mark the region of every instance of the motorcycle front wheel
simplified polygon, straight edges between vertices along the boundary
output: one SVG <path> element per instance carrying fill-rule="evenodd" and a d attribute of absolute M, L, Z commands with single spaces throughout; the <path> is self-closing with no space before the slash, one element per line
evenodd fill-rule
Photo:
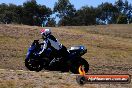
<path fill-rule="evenodd" d="M 30 71 L 34 71 L 38 72 L 42 70 L 43 69 L 43 65 L 42 61 L 31 59 L 27 58 L 29 59 L 25 59 L 25 65 Z"/>

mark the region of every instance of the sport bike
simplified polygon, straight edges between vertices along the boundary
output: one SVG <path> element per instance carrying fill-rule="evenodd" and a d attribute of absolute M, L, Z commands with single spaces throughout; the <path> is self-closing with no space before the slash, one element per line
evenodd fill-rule
<path fill-rule="evenodd" d="M 83 46 L 81 45 L 77 46 L 73 46 L 67 49 L 68 53 L 69 51 L 68 59 L 67 57 L 66 61 L 62 61 L 64 60 L 62 59 L 66 57 L 57 58 L 54 64 L 54 66 L 51 66 L 49 65 L 50 63 L 55 57 L 53 57 L 53 55 L 51 59 L 51 55 L 52 50 L 48 49 L 46 50 L 45 54 L 44 54 L 40 56 L 38 53 L 42 48 L 41 48 L 42 46 L 40 42 L 39 44 L 39 40 L 34 40 L 30 47 L 29 46 L 25 61 L 25 66 L 31 71 L 38 71 L 36 72 L 43 70 L 41 69 L 49 70 L 62 71 L 66 72 L 64 71 L 69 71 L 73 73 L 79 73 L 78 68 L 79 70 L 79 66 L 83 66 L 84 67 L 84 71 L 87 72 L 88 72 L 89 68 L 89 64 L 88 63 L 85 59 L 80 56 L 83 56 L 86 52 L 87 54 L 87 49 Z"/>

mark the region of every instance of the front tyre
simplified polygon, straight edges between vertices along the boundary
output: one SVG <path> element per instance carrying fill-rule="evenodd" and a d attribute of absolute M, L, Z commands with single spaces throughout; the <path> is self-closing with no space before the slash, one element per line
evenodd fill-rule
<path fill-rule="evenodd" d="M 70 70 L 72 73 L 78 74 L 79 72 L 79 66 L 83 66 L 84 68 L 85 73 L 87 73 L 89 69 L 89 65 L 87 61 L 83 58 L 79 57 L 81 58 L 77 58 L 76 60 L 73 60 L 71 65 Z"/>
<path fill-rule="evenodd" d="M 43 65 L 42 61 L 31 59 L 25 59 L 25 65 L 30 71 L 34 71 L 38 72 L 42 70 L 43 69 Z"/>

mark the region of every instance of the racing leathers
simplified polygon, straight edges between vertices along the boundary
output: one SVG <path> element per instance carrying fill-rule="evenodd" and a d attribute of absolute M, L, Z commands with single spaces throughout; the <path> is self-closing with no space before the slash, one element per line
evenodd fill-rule
<path fill-rule="evenodd" d="M 45 38 L 42 44 L 43 45 L 42 49 L 39 53 L 39 55 L 42 55 L 44 52 L 44 54 L 48 52 L 49 49 L 51 51 L 49 57 L 50 55 L 50 59 L 53 59 L 50 64 L 51 66 L 53 62 L 54 63 L 55 63 L 57 59 L 57 58 L 61 59 L 61 57 L 67 57 L 68 56 L 68 52 L 65 46 L 62 45 L 53 35 L 49 35 L 49 36 Z"/>

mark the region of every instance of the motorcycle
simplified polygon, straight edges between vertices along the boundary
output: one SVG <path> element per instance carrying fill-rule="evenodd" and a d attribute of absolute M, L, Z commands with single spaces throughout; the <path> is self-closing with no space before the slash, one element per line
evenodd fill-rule
<path fill-rule="evenodd" d="M 38 72 L 42 70 L 42 69 L 60 71 L 69 71 L 76 74 L 79 73 L 78 70 L 79 66 L 83 66 L 86 73 L 87 73 L 89 69 L 89 65 L 87 61 L 83 58 L 81 56 L 85 54 L 87 51 L 87 49 L 83 46 L 82 45 L 76 46 L 71 47 L 68 49 L 67 50 L 69 53 L 68 57 L 70 57 L 65 60 L 67 61 L 59 61 L 57 57 L 58 62 L 57 60 L 55 64 L 52 68 L 49 64 L 50 64 L 50 63 L 53 59 L 54 58 L 49 58 L 50 56 L 50 52 L 52 52 L 49 48 L 43 56 L 39 56 L 38 53 L 41 49 L 41 43 L 40 45 L 39 40 L 34 40 L 34 41 L 28 49 L 28 50 L 25 61 L 25 66 L 31 71 L 36 71 Z M 64 58 L 66 57 L 62 57 L 60 58 Z"/>

